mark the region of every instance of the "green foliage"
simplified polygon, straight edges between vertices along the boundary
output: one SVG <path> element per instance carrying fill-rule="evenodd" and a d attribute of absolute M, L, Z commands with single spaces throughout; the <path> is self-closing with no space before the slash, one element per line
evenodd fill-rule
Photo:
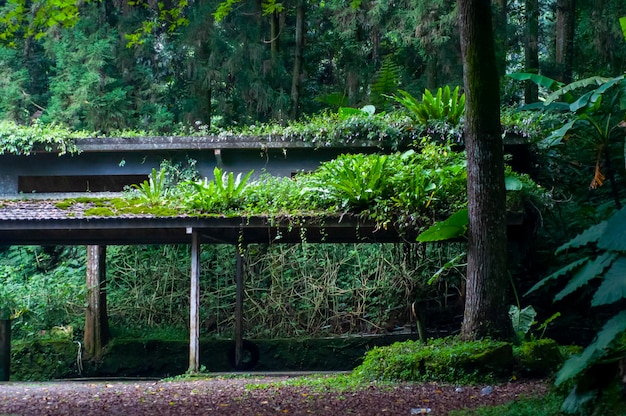
<path fill-rule="evenodd" d="M 243 203 L 243 199 L 244 193 L 247 183 L 253 172 L 252 170 L 242 177 L 240 172 L 236 178 L 232 172 L 223 172 L 218 166 L 214 170 L 214 181 L 209 181 L 206 177 L 203 181 L 189 182 L 182 183 L 183 188 L 191 187 L 191 192 L 183 190 L 187 205 L 202 212 L 219 212 L 238 207 Z"/>
<path fill-rule="evenodd" d="M 564 360 L 564 355 L 555 341 L 550 339 L 523 341 L 519 346 L 514 346 L 514 354 L 516 358 L 518 367 L 521 375 L 532 377 L 546 377 L 554 375 L 563 364 Z"/>
<path fill-rule="evenodd" d="M 523 339 L 530 330 L 535 321 L 536 313 L 535 309 L 531 306 L 528 306 L 522 309 L 515 305 L 511 305 L 509 311 L 509 315 L 511 319 L 515 333 L 518 335 L 519 339 Z"/>
<path fill-rule="evenodd" d="M 467 209 L 463 208 L 455 213 L 445 220 L 434 224 L 417 236 L 417 242 L 432 242 L 456 239 L 465 236 L 469 222 L 468 213 Z"/>
<path fill-rule="evenodd" d="M 29 74 L 27 69 L 21 66 L 20 58 L 16 50 L 0 46 L 0 118 L 25 123 L 29 117 L 29 113 L 28 108 L 30 104 L 29 99 L 26 93 L 29 80 Z"/>
<path fill-rule="evenodd" d="M 560 406 L 563 400 L 562 396 L 555 392 L 551 392 L 541 397 L 527 397 L 517 398 L 513 401 L 508 403 L 496 406 L 482 406 L 474 409 L 454 410 L 450 412 L 449 416 L 556 416 L 560 414 Z"/>
<path fill-rule="evenodd" d="M 153 168 L 149 177 L 149 178 L 140 184 L 134 184 L 133 186 L 138 192 L 141 198 L 149 204 L 153 206 L 161 204 L 165 202 L 166 193 L 165 178 L 165 171 L 163 168 L 157 172 L 155 168 Z"/>
<path fill-rule="evenodd" d="M 567 142 L 572 142 L 580 150 L 589 149 L 595 159 L 595 169 L 588 188 L 595 189 L 603 185 L 606 178 L 610 181 L 612 195 L 617 208 L 621 207 L 618 185 L 615 178 L 616 172 L 614 166 L 616 159 L 620 164 L 624 159 L 624 136 L 622 132 L 621 124 L 626 113 L 626 86 L 623 75 L 611 78 L 595 76 L 576 81 L 566 85 L 558 85 L 557 89 L 545 98 L 545 102 L 528 105 L 521 109 L 548 111 L 567 111 L 568 116 L 564 117 L 565 123 L 559 128 L 554 129 L 551 134 L 538 144 L 543 148 L 553 150 Z M 535 83 L 547 79 L 545 76 L 539 79 L 531 78 Z M 576 91 L 580 91 L 579 96 L 575 95 Z"/>
<path fill-rule="evenodd" d="M 376 347 L 368 352 L 362 364 L 354 370 L 355 377 L 371 380 L 433 382 L 441 382 L 471 384 L 493 381 L 494 376 L 506 376 L 512 371 L 513 363 L 511 344 L 487 340 L 468 342 L 462 342 L 452 338 L 430 340 L 426 345 L 415 341 L 408 341 L 391 345 L 387 347 Z"/>
<path fill-rule="evenodd" d="M 555 301 L 562 299 L 596 279 L 601 280 L 590 303 L 595 307 L 612 304 L 619 304 L 626 296 L 623 276 L 626 270 L 625 248 L 621 237 L 626 226 L 626 208 L 615 212 L 606 222 L 592 226 L 558 249 L 557 253 L 569 249 L 582 251 L 586 248 L 591 248 L 592 254 L 576 260 L 540 281 L 527 292 L 533 292 L 555 278 L 568 275 L 569 283 L 555 295 Z M 556 386 L 574 379 L 577 384 L 572 391 L 570 400 L 574 401 L 581 406 L 587 401 L 582 399 L 588 397 L 591 401 L 590 393 L 594 398 L 599 387 L 580 388 L 587 374 L 601 363 L 626 357 L 623 341 L 623 337 L 626 332 L 626 311 L 622 309 L 599 330 L 594 341 L 579 355 L 575 355 L 568 359 L 557 375 Z"/>
<path fill-rule="evenodd" d="M 401 73 L 399 65 L 394 62 L 391 56 L 386 56 L 382 63 L 381 67 L 377 73 L 374 81 L 371 86 L 371 102 L 376 106 L 384 107 L 387 102 L 387 96 L 395 94 L 400 83 L 400 75 Z"/>
<path fill-rule="evenodd" d="M 0 121 L 0 154 L 28 155 L 33 151 L 41 149 L 50 152 L 55 152 L 61 155 L 67 153 L 76 153 L 78 150 L 73 139 L 79 137 L 86 137 L 86 132 L 82 132 L 72 131 L 64 127 L 57 125 L 44 125 L 39 123 L 35 123 L 31 126 L 21 126 L 9 121 Z"/>
<path fill-rule="evenodd" d="M 73 30 L 65 30 L 62 39 L 52 41 L 49 48 L 56 64 L 53 69 L 50 84 L 51 99 L 42 117 L 42 121 L 47 122 L 55 121 L 76 129 L 86 129 L 94 131 L 124 128 L 133 111 L 130 107 L 129 88 L 123 85 L 108 69 L 113 63 L 116 38 L 116 32 L 110 33 L 104 28 L 85 26 L 84 22 Z"/>
<path fill-rule="evenodd" d="M 36 337 L 43 331 L 50 331 L 53 327 L 66 326 L 82 327 L 81 317 L 84 313 L 85 290 L 84 285 L 85 268 L 84 259 L 84 249 L 47 247 L 9 247 L 3 252 L 0 267 L 0 315 L 8 315 L 13 319 L 12 330 L 16 338 Z"/>
<path fill-rule="evenodd" d="M 440 87 L 434 96 L 428 88 L 423 93 L 421 102 L 408 92 L 403 90 L 399 90 L 399 94 L 394 95 L 392 98 L 407 109 L 411 117 L 416 124 L 427 124 L 432 121 L 436 120 L 443 121 L 453 126 L 457 125 L 460 123 L 465 111 L 465 94 L 459 95 L 459 88 L 458 85 L 452 92 L 447 84 L 443 89 Z"/>
<path fill-rule="evenodd" d="M 310 192 L 327 193 L 329 198 L 339 201 L 339 209 L 360 211 L 370 206 L 378 199 L 388 196 L 385 181 L 391 173 L 387 166 L 388 155 L 371 155 L 358 154 L 354 155 L 342 155 L 331 161 L 322 164 L 316 174 L 321 179 L 319 188 L 306 190 Z"/>

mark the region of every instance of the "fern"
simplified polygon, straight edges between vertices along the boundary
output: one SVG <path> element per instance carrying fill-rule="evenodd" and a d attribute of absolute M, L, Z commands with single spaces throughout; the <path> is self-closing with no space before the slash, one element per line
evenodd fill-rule
<path fill-rule="evenodd" d="M 398 93 L 391 98 L 405 107 L 408 111 L 411 118 L 418 124 L 427 124 L 431 121 L 443 121 L 454 126 L 460 123 L 465 111 L 465 94 L 459 95 L 459 86 L 451 91 L 449 85 L 444 88 L 439 88 L 434 96 L 428 88 L 423 93 L 421 102 L 408 92 L 403 90 L 398 90 Z"/>
<path fill-rule="evenodd" d="M 376 75 L 375 81 L 371 86 L 371 101 L 375 106 L 382 107 L 386 104 L 388 100 L 386 97 L 393 94 L 397 91 L 400 80 L 400 74 L 401 70 L 400 66 L 393 62 L 393 60 L 388 55 L 383 61 L 380 69 Z"/>

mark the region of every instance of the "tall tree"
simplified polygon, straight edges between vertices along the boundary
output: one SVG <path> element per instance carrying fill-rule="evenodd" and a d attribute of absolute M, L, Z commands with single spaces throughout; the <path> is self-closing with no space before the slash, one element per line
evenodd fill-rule
<path fill-rule="evenodd" d="M 291 119 L 296 119 L 298 115 L 298 111 L 300 100 L 300 91 L 302 72 L 302 65 L 304 42 L 305 9 L 305 4 L 304 0 L 298 0 L 296 6 L 296 19 L 295 38 L 294 61 L 292 73 L 291 98 L 291 108 L 290 115 Z"/>
<path fill-rule="evenodd" d="M 508 45 L 508 27 L 507 16 L 508 0 L 494 0 L 493 11 L 493 24 L 495 45 L 496 61 L 499 76 L 504 76 L 506 72 Z"/>
<path fill-rule="evenodd" d="M 534 73 L 538 73 L 539 69 L 539 50 L 538 46 L 539 26 L 539 0 L 525 0 L 525 32 L 524 55 L 524 62 L 525 72 Z M 528 80 L 525 85 L 525 92 L 524 97 L 526 105 L 538 101 L 538 85 Z"/>
<path fill-rule="evenodd" d="M 467 187 L 469 220 L 465 311 L 461 334 L 464 339 L 476 339 L 484 337 L 507 338 L 512 335 L 511 323 L 508 317 L 507 296 L 508 283 L 506 259 L 506 218 L 503 142 L 501 138 L 499 85 L 495 53 L 490 0 L 458 0 L 459 19 L 464 72 L 464 83 L 466 98 L 465 142 L 467 157 L 468 183 Z"/>
<path fill-rule="evenodd" d="M 574 49 L 575 20 L 576 8 L 576 0 L 557 0 L 556 21 L 556 27 L 555 62 L 557 66 L 557 79 L 562 82 L 569 83 L 572 81 L 572 77 L 574 57 L 573 53 Z"/>

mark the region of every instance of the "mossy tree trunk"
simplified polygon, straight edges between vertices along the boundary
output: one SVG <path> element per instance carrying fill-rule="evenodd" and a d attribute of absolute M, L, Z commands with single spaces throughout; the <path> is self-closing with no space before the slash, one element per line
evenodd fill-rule
<path fill-rule="evenodd" d="M 555 59 L 558 70 L 557 79 L 566 84 L 572 82 L 574 44 L 576 3 L 576 0 L 557 0 L 556 23 L 556 42 Z"/>
<path fill-rule="evenodd" d="M 525 72 L 535 73 L 539 72 L 538 38 L 539 32 L 539 4 L 538 0 L 525 0 L 525 33 L 526 41 L 524 47 L 524 60 Z M 526 81 L 524 98 L 527 105 L 538 101 L 538 85 L 530 81 Z"/>
<path fill-rule="evenodd" d="M 87 246 L 87 274 L 86 278 L 87 292 L 87 304 L 85 325 L 84 332 L 84 350 L 87 357 L 92 358 L 97 358 L 101 357 L 103 348 L 109 340 L 109 331 L 106 296 L 106 246 L 94 245 Z"/>
<path fill-rule="evenodd" d="M 489 336 L 501 339 L 509 338 L 512 334 L 512 327 L 508 315 L 507 293 L 508 285 L 506 262 L 507 249 L 503 143 L 501 136 L 499 84 L 495 53 L 490 0 L 458 0 L 462 54 L 463 58 L 466 105 L 465 141 L 467 157 L 468 183 L 467 189 L 469 218 L 466 295 L 465 311 L 461 334 L 464 339 L 477 339 Z"/>

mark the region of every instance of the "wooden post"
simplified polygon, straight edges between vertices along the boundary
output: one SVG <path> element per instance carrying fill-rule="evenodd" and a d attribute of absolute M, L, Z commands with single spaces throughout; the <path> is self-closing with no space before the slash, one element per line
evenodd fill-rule
<path fill-rule="evenodd" d="M 242 362 L 243 340 L 243 307 L 244 285 L 243 265 L 242 248 L 236 245 L 236 294 L 235 317 L 235 367 L 239 368 Z"/>
<path fill-rule="evenodd" d="M 190 305 L 190 334 L 189 357 L 189 367 L 188 372 L 193 373 L 199 371 L 199 329 L 200 323 L 199 316 L 200 294 L 199 279 L 200 281 L 200 246 L 197 231 L 191 230 L 192 239 L 191 246 L 191 272 Z"/>
<path fill-rule="evenodd" d="M 87 293 L 87 304 L 84 334 L 84 348 L 85 354 L 89 357 L 99 358 L 102 356 L 103 348 L 109 340 L 109 330 L 106 299 L 106 246 L 95 245 L 91 245 L 87 247 L 87 273 L 86 277 Z"/>
<path fill-rule="evenodd" d="M 11 319 L 1 319 L 4 318 L 0 316 L 0 381 L 9 381 L 10 375 L 10 367 L 11 345 Z"/>

